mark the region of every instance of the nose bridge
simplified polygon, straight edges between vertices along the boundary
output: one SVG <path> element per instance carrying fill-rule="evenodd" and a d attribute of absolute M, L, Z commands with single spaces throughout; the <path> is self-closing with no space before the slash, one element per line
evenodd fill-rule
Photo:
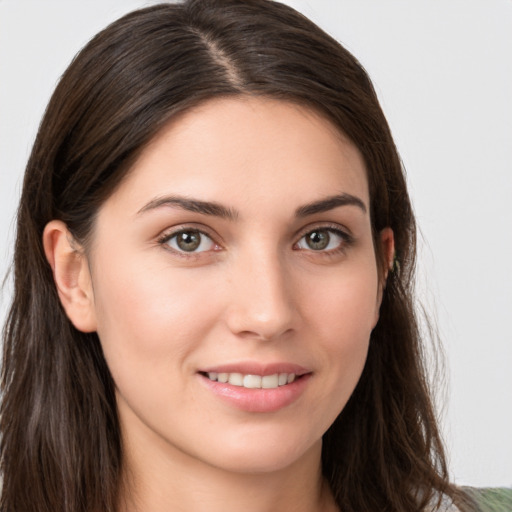
<path fill-rule="evenodd" d="M 280 257 L 278 249 L 270 244 L 258 244 L 258 246 L 240 253 L 236 259 L 233 278 L 231 282 L 230 302 L 228 317 L 228 323 L 232 332 L 262 339 L 271 339 L 282 335 L 293 327 L 294 307 L 289 278 L 286 262 Z"/>

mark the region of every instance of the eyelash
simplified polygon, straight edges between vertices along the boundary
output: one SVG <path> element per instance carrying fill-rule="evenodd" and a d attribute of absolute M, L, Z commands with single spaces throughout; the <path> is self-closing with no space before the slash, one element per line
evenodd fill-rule
<path fill-rule="evenodd" d="M 301 251 L 305 251 L 324 256 L 333 256 L 343 252 L 354 243 L 353 236 L 342 230 L 338 226 L 324 225 L 320 225 L 309 229 L 303 232 L 299 239 L 293 246 L 294 250 Z M 169 245 L 170 241 L 181 234 L 188 233 L 197 233 L 204 237 L 208 238 L 214 246 L 213 252 L 220 250 L 221 246 L 215 242 L 213 238 L 205 231 L 195 227 L 186 227 L 184 226 L 169 232 L 163 234 L 156 240 L 160 245 L 165 246 L 165 249 L 171 251 L 181 257 L 188 258 L 198 258 L 204 252 L 210 252 L 210 250 L 200 251 L 187 251 L 174 248 Z M 338 247 L 328 250 L 321 249 L 319 250 L 298 247 L 298 244 L 309 235 L 316 232 L 326 232 L 330 235 L 335 235 L 341 239 Z M 205 241 L 200 240 L 200 245 Z"/>

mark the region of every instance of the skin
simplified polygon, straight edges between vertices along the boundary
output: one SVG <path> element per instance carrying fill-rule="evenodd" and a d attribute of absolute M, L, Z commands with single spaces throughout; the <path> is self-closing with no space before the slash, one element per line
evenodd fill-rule
<path fill-rule="evenodd" d="M 101 207 L 87 252 L 76 246 L 63 223 L 54 220 L 45 229 L 44 242 L 63 306 L 74 325 L 84 331 L 97 331 L 115 383 L 125 452 L 122 510 L 167 511 L 225 511 L 264 512 L 290 510 L 306 512 L 337 510 L 320 474 L 321 437 L 343 408 L 356 385 L 366 360 L 370 334 L 378 319 L 384 275 L 379 277 L 371 228 L 368 185 L 363 160 L 357 149 L 328 121 L 307 108 L 261 97 L 212 100 L 172 121 L 143 152 L 127 177 Z M 250 412 L 223 400 L 205 384 L 204 368 L 248 362 L 264 365 L 279 362 L 298 364 L 309 372 L 306 384 L 293 402 L 272 412 Z M 161 201 L 170 196 L 219 203 L 230 217 L 188 211 L 182 205 Z M 357 199 L 316 213 L 304 212 L 304 206 L 342 193 Z M 201 245 L 192 252 L 180 250 L 175 233 L 183 228 L 201 238 Z M 393 234 L 386 228 L 379 236 L 388 262 L 392 262 Z M 330 238 L 327 248 L 311 245 L 315 231 Z"/>

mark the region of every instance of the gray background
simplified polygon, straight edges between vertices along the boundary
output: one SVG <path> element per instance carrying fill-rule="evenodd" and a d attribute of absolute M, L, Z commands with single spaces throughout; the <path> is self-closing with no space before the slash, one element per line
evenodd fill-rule
<path fill-rule="evenodd" d="M 438 324 L 447 355 L 448 386 L 439 399 L 452 474 L 457 482 L 474 485 L 512 485 L 512 337 L 509 325 L 512 314 L 512 112 L 512 2 L 508 0 L 301 0 L 287 2 L 305 13 L 349 48 L 370 71 L 405 165 L 421 231 L 419 289 L 422 301 Z M 101 28 L 125 12 L 156 2 L 138 0 L 0 0 L 0 272 L 3 277 L 12 254 L 14 216 L 24 167 L 42 113 L 59 76 L 80 47 Z M 4 316 L 10 293 L 8 284 L 1 298 L 0 319 Z"/>

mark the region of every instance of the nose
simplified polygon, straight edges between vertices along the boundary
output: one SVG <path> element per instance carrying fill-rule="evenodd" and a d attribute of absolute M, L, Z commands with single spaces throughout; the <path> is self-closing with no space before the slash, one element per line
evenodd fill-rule
<path fill-rule="evenodd" d="M 291 280 L 286 266 L 277 255 L 269 251 L 260 251 L 247 257 L 240 258 L 235 265 L 228 284 L 229 304 L 226 310 L 226 320 L 230 331 L 238 336 L 263 340 L 274 340 L 292 331 L 296 322 L 297 312 L 295 305 L 296 298 L 293 293 Z"/>

